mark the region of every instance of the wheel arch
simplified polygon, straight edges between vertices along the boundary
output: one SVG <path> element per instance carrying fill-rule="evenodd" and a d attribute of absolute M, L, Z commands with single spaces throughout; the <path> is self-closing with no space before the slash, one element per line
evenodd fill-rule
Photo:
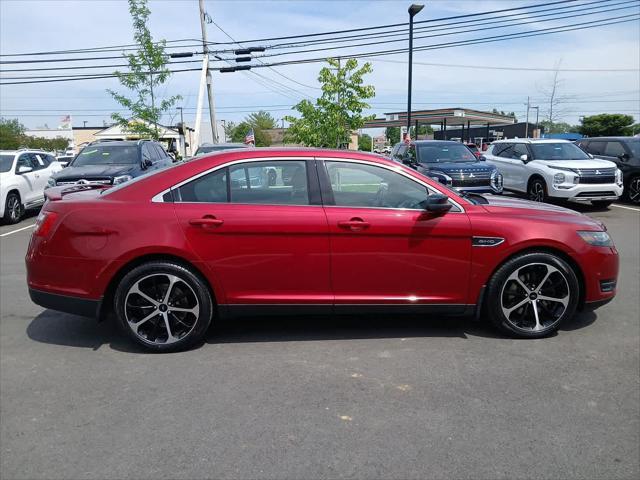
<path fill-rule="evenodd" d="M 175 263 L 191 270 L 205 283 L 210 294 L 215 308 L 218 304 L 217 297 L 212 284 L 201 268 L 185 258 L 173 253 L 149 253 L 136 257 L 123 264 L 111 277 L 105 290 L 101 303 L 98 316 L 99 320 L 104 320 L 112 311 L 113 301 L 117 286 L 125 275 L 130 271 L 140 265 L 153 261 L 162 261 Z"/>
<path fill-rule="evenodd" d="M 527 181 L 526 191 L 528 192 L 530 187 L 533 180 L 538 179 L 542 180 L 544 183 L 546 189 L 547 187 L 547 182 L 544 176 L 544 175 L 541 174 L 537 172 L 535 172 L 530 175 Z"/>
<path fill-rule="evenodd" d="M 528 246 L 514 251 L 505 257 L 495 266 L 487 277 L 480 291 L 477 303 L 479 309 L 483 308 L 485 304 L 486 286 L 500 268 L 508 261 L 520 255 L 532 253 L 548 253 L 559 257 L 567 263 L 571 267 L 575 274 L 578 281 L 579 288 L 578 305 L 579 311 L 585 306 L 586 285 L 584 273 L 579 265 L 572 256 L 562 249 L 546 245 Z"/>

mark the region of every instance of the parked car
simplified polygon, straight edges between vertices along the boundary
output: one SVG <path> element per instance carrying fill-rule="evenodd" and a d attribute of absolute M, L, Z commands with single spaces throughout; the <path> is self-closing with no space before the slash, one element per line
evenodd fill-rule
<path fill-rule="evenodd" d="M 489 164 L 482 159 L 477 158 L 466 145 L 453 141 L 445 141 L 425 140 L 411 142 L 408 146 L 405 142 L 396 144 L 391 154 L 391 158 L 410 167 L 455 189 L 461 191 L 481 193 L 493 193 L 498 194 L 502 192 L 502 176 L 495 166 Z"/>
<path fill-rule="evenodd" d="M 103 141 L 93 142 L 83 148 L 65 169 L 53 175 L 49 180 L 47 188 L 59 185 L 86 184 L 115 185 L 126 182 L 134 178 L 171 165 L 173 160 L 158 142 L 147 140 L 138 140 L 136 141 Z"/>
<path fill-rule="evenodd" d="M 488 163 L 494 164 L 504 176 L 504 189 L 526 194 L 530 200 L 542 202 L 552 198 L 578 202 L 591 202 L 594 206 L 607 207 L 623 193 L 622 173 L 613 162 L 594 158 L 569 141 L 549 139 L 512 139 L 493 142 L 485 154 Z"/>
<path fill-rule="evenodd" d="M 624 197 L 633 203 L 640 204 L 640 138 L 636 137 L 595 137 L 593 138 L 585 138 L 578 141 L 577 145 L 587 152 L 595 157 L 600 158 L 614 162 L 623 173 Z"/>
<path fill-rule="evenodd" d="M 80 315 L 114 318 L 129 337 L 150 350 L 165 351 L 184 349 L 202 341 L 212 320 L 235 315 L 401 312 L 486 316 L 508 335 L 530 338 L 548 336 L 581 308 L 596 308 L 615 297 L 619 256 L 602 223 L 564 208 L 498 196 L 472 194 L 465 197 L 413 169 L 370 153 L 314 149 L 249 149 L 208 156 L 147 175 L 109 189 L 96 184 L 50 188 L 26 255 L 28 288 L 33 301 L 44 307 Z M 233 178 L 259 176 L 272 169 L 278 172 L 276 185 L 233 182 Z M 283 185 L 281 172 L 286 168 L 294 170 L 291 185 Z"/>
<path fill-rule="evenodd" d="M 73 160 L 74 156 L 75 155 L 61 155 L 56 157 L 56 159 L 61 166 L 64 167 L 68 166 L 69 163 Z"/>
<path fill-rule="evenodd" d="M 20 149 L 22 150 L 6 150 L 0 151 L 0 218 L 6 223 L 13 224 L 19 222 L 27 209 L 40 207 L 44 201 L 44 191 L 51 175 L 63 168 L 51 154 L 38 150 Z"/>
<path fill-rule="evenodd" d="M 209 143 L 204 143 L 199 146 L 194 155 L 194 157 L 199 156 L 210 153 L 226 150 L 240 148 L 250 148 L 250 146 L 246 144 L 240 143 L 219 143 L 215 144 Z"/>

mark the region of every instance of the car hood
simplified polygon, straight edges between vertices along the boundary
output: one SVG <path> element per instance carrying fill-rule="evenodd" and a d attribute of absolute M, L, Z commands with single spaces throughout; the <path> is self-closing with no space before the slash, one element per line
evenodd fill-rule
<path fill-rule="evenodd" d="M 570 209 L 546 203 L 535 202 L 531 201 L 507 196 L 489 195 L 484 196 L 488 203 L 482 205 L 487 212 L 493 214 L 497 214 L 529 219 L 534 218 L 565 223 L 572 223 L 579 224 L 584 227 L 590 227 L 594 229 L 605 229 L 604 225 L 588 216 Z"/>
<path fill-rule="evenodd" d="M 480 160 L 475 162 L 454 162 L 432 163 L 421 163 L 420 166 L 431 171 L 440 171 L 445 173 L 462 171 L 487 172 L 493 171 L 496 167 Z"/>
<path fill-rule="evenodd" d="M 615 168 L 617 167 L 615 163 L 607 160 L 595 158 L 594 159 L 584 160 L 534 160 L 533 162 L 545 165 L 548 167 L 559 166 L 557 167 L 576 169 L 586 169 L 609 168 Z"/>
<path fill-rule="evenodd" d="M 136 169 L 136 165 L 127 164 L 125 165 L 89 165 L 76 167 L 72 166 L 67 167 L 53 175 L 54 179 L 74 178 L 93 177 L 111 177 L 129 174 Z"/>

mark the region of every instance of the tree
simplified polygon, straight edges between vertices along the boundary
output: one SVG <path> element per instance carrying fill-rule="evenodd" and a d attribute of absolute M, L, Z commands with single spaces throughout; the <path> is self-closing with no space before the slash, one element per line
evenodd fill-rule
<path fill-rule="evenodd" d="M 506 116 L 513 117 L 517 122 L 517 118 L 515 112 L 504 113 L 506 112 L 504 111 L 499 111 L 495 108 L 493 108 L 492 111 L 492 113 L 501 115 Z"/>
<path fill-rule="evenodd" d="M 583 135 L 592 137 L 603 136 L 609 136 L 630 135 L 632 132 L 632 125 L 634 121 L 633 117 L 629 115 L 619 114 L 599 114 L 581 118 L 581 125 L 578 131 Z"/>
<path fill-rule="evenodd" d="M 359 136 L 358 141 L 358 150 L 370 152 L 372 151 L 372 141 L 373 141 L 372 137 L 366 134 L 363 134 Z"/>
<path fill-rule="evenodd" d="M 254 129 L 265 130 L 276 128 L 276 121 L 274 117 L 269 113 L 265 111 L 260 110 L 260 111 L 252 113 L 245 118 L 245 121 L 251 125 Z"/>
<path fill-rule="evenodd" d="M 547 120 L 544 120 L 538 123 L 540 126 L 544 127 L 544 133 L 565 133 L 576 132 L 579 130 L 579 126 L 574 125 L 564 122 L 551 123 Z"/>
<path fill-rule="evenodd" d="M 385 130 L 385 136 L 388 142 L 392 144 L 392 145 L 401 141 L 400 134 L 400 127 L 387 127 Z"/>
<path fill-rule="evenodd" d="M 374 118 L 374 116 L 363 116 L 362 111 L 370 106 L 364 101 L 375 96 L 374 86 L 368 85 L 363 85 L 363 77 L 372 71 L 371 63 L 366 63 L 358 68 L 358 63 L 356 59 L 349 59 L 343 67 L 338 60 L 328 59 L 329 66 L 323 67 L 320 71 L 318 79 L 322 86 L 322 95 L 313 103 L 308 100 L 303 100 L 292 108 L 301 114 L 300 118 L 288 116 L 284 119 L 291 124 L 285 136 L 287 143 L 295 143 L 317 147 L 340 147 L 348 143 L 351 132 L 360 129 L 367 120 Z"/>
<path fill-rule="evenodd" d="M 433 128 L 429 125 L 419 125 L 418 132 L 418 136 L 422 136 L 434 133 L 433 132 Z M 419 138 L 417 137 L 415 133 L 415 126 L 410 127 L 410 138 L 415 140 Z"/>
<path fill-rule="evenodd" d="M 171 74 L 167 66 L 168 58 L 165 52 L 166 41 L 154 42 L 151 34 L 147 25 L 150 13 L 146 0 L 128 0 L 129 6 L 129 11 L 133 21 L 134 38 L 138 49 L 133 53 L 124 55 L 128 62 L 129 72 L 115 72 L 120 84 L 134 93 L 133 99 L 109 89 L 108 93 L 121 105 L 130 111 L 134 120 L 125 117 L 118 113 L 112 113 L 111 118 L 125 130 L 141 137 L 148 137 L 158 139 L 159 133 L 157 128 L 161 115 L 172 107 L 182 97 L 174 95 L 159 102 L 156 98 L 158 87 L 166 82 Z"/>
<path fill-rule="evenodd" d="M 9 150 L 13 150 L 22 146 L 22 139 L 24 136 L 25 127 L 16 119 L 9 120 L 4 118 L 0 118 L 0 149 Z"/>
<path fill-rule="evenodd" d="M 545 104 L 546 112 L 544 114 L 549 125 L 552 125 L 560 121 L 564 113 L 561 111 L 560 106 L 571 98 L 570 96 L 560 95 L 560 90 L 564 83 L 564 81 L 559 78 L 559 70 L 562 60 L 561 59 L 556 63 L 554 73 L 546 86 L 539 89 L 544 98 L 543 104 Z"/>

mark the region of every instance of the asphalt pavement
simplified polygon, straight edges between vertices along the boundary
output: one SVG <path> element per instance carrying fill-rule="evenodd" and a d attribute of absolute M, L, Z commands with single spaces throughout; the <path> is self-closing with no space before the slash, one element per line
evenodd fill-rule
<path fill-rule="evenodd" d="M 621 205 L 600 212 L 581 206 L 583 212 L 606 223 L 621 254 L 621 270 L 617 299 L 594 313 L 582 313 L 549 339 L 516 340 L 499 337 L 490 327 L 463 319 L 406 317 L 262 318 L 228 321 L 212 329 L 204 346 L 189 352 L 163 355 L 143 353 L 119 334 L 113 325 L 42 309 L 29 301 L 25 280 L 24 256 L 35 218 L 0 228 L 0 472 L 3 479 L 184 478 L 354 478 L 435 479 L 556 478 L 640 479 L 640 208 Z"/>

